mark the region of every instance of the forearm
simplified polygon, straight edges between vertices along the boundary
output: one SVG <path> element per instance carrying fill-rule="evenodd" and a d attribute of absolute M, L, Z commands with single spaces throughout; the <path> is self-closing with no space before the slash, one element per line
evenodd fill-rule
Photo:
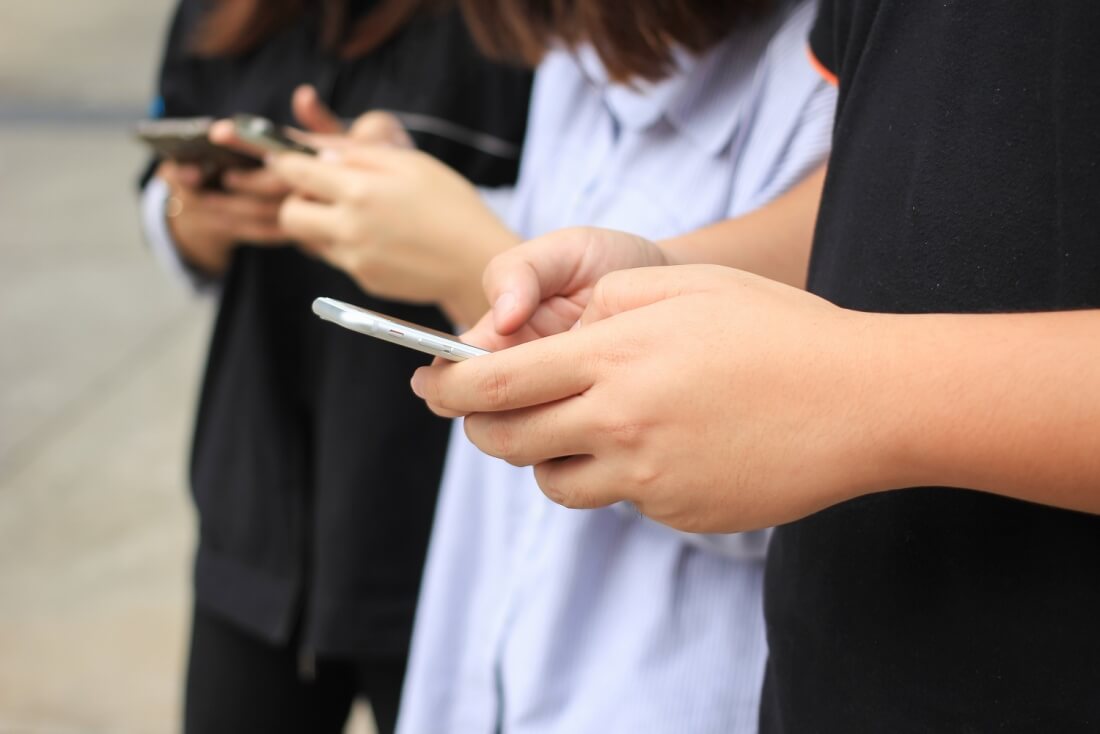
<path fill-rule="evenodd" d="M 866 336 L 874 342 L 865 374 L 863 410 L 886 452 L 871 464 L 884 474 L 871 482 L 879 488 L 909 486 L 949 486 L 969 488 L 1064 508 L 1100 514 L 1100 310 L 1033 314 L 872 316 L 878 325 Z"/>
<path fill-rule="evenodd" d="M 826 169 L 822 166 L 787 193 L 769 204 L 747 215 L 722 222 L 660 243 L 672 264 L 718 264 L 750 272 L 800 288 L 805 287 L 814 228 Z"/>

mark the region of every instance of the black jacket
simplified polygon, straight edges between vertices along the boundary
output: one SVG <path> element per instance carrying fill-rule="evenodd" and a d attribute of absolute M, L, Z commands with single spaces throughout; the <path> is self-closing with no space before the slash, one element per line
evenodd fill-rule
<path fill-rule="evenodd" d="M 330 296 L 438 328 L 449 328 L 438 310 L 379 301 L 363 293 L 350 279 L 293 248 L 239 247 L 224 282 L 197 418 L 190 476 L 201 525 L 195 570 L 197 603 L 276 643 L 286 642 L 298 628 L 303 646 L 319 655 L 405 656 L 445 450 L 447 423 L 432 416 L 407 388 L 411 373 L 427 359 L 410 351 L 355 334 L 317 319 L 309 308 L 314 296 Z M 199 0 L 184 0 L 172 25 L 160 79 L 163 115 L 171 117 L 249 112 L 289 123 L 289 98 L 295 86 L 309 81 L 341 116 L 352 117 L 372 108 L 428 115 L 511 143 L 518 152 L 525 129 L 530 74 L 488 63 L 477 54 L 457 13 L 425 15 L 364 58 L 345 62 L 319 48 L 315 22 L 308 20 L 275 35 L 258 50 L 236 59 L 201 60 L 188 52 L 186 41 L 202 8 Z M 414 134 L 418 145 L 481 185 L 504 185 L 515 180 L 517 157 L 496 155 L 433 134 Z"/>

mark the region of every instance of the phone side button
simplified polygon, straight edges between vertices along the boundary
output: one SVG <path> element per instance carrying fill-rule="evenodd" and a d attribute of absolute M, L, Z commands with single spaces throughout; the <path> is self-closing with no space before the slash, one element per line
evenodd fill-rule
<path fill-rule="evenodd" d="M 439 354 L 452 354 L 453 350 L 451 346 L 439 341 L 429 338 L 421 337 L 416 341 L 421 345 L 429 349 L 434 353 Z"/>

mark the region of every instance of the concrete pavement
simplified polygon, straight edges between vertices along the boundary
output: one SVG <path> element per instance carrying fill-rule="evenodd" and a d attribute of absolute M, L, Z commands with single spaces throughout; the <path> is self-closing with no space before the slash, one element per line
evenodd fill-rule
<path fill-rule="evenodd" d="M 139 238 L 133 182 L 146 154 L 129 138 L 129 125 L 145 111 L 171 0 L 97 0 L 93 3 L 46 1 L 0 3 L 0 732 L 171 732 L 177 729 L 181 671 L 184 660 L 193 518 L 184 483 L 184 462 L 196 387 L 208 329 L 210 309 L 174 285 L 155 267 Z"/>
<path fill-rule="evenodd" d="M 183 456 L 207 317 L 201 306 L 166 282 L 145 253 L 136 228 L 133 182 L 145 154 L 128 139 L 127 124 L 145 109 L 167 2 L 4 3 L 0 13 L 0 732 L 175 732 L 185 638 L 186 578 L 193 523 L 183 484 Z"/>

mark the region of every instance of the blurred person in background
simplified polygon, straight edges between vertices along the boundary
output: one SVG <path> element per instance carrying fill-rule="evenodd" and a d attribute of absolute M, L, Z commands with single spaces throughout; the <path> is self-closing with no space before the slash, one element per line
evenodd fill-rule
<path fill-rule="evenodd" d="M 713 237 L 705 231 L 667 243 L 667 251 L 698 259 L 715 241 L 763 260 L 772 256 L 740 218 L 787 194 L 817 202 L 834 114 L 835 92 L 813 69 L 804 50 L 814 8 L 807 2 L 677 3 L 562 2 L 554 4 L 469 0 L 464 6 L 478 39 L 495 54 L 539 64 L 519 181 L 503 221 L 482 203 L 472 185 L 423 153 L 398 148 L 352 147 L 320 157 L 280 154 L 267 164 L 296 192 L 281 206 L 280 225 L 357 279 L 364 289 L 398 299 L 431 300 L 439 293 L 453 294 L 457 320 L 472 325 L 489 307 L 478 277 L 491 257 L 528 238 L 568 225 L 600 225 L 665 240 L 726 219 L 743 236 Z M 556 507 L 538 491 L 530 469 L 517 469 L 477 452 L 455 423 L 417 620 L 399 727 L 405 734 L 623 731 L 755 732 L 766 651 L 761 604 L 765 533 L 705 536 L 678 532 L 644 519 L 627 506 L 581 513 Z M 602 267 L 615 257 L 592 248 L 584 263 Z M 581 309 L 560 298 L 557 317 L 575 319 Z M 789 235 L 809 243 L 809 225 Z"/>
<path fill-rule="evenodd" d="M 184 712 L 186 732 L 341 732 L 355 697 L 369 698 L 380 732 L 393 730 L 410 632 L 447 437 L 447 425 L 430 415 L 407 391 L 408 374 L 426 358 L 322 323 L 309 310 L 313 297 L 327 294 L 446 330 L 448 321 L 434 306 L 379 301 L 363 293 L 352 280 L 291 243 L 276 215 L 289 187 L 265 169 L 228 171 L 215 188 L 204 188 L 197 168 L 155 161 L 143 182 L 143 227 L 158 259 L 197 288 L 216 292 L 219 302 L 193 438 L 191 482 L 199 518 L 194 610 Z M 524 131 L 530 74 L 481 59 L 458 13 L 423 9 L 418 2 L 182 0 L 171 26 L 160 74 L 157 112 L 162 117 L 224 116 L 245 112 L 327 133 L 340 133 L 343 119 L 377 108 L 412 113 L 434 131 L 459 131 L 460 135 L 416 134 L 414 143 L 481 186 L 511 184 Z"/>

